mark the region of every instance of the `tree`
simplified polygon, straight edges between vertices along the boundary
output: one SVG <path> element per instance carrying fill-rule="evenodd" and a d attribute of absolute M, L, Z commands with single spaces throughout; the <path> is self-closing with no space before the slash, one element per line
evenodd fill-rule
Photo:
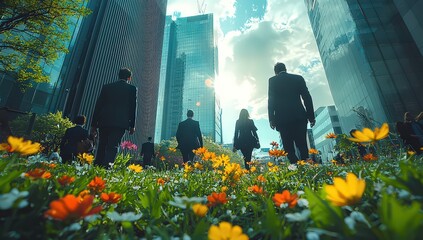
<path fill-rule="evenodd" d="M 11 122 L 12 132 L 18 136 L 22 136 L 35 142 L 40 142 L 44 149 L 43 152 L 48 153 L 60 145 L 61 140 L 67 128 L 73 127 L 75 125 L 67 118 L 62 118 L 62 112 L 59 111 L 55 113 L 50 113 L 42 115 L 38 115 L 35 120 L 33 128 L 30 136 L 25 136 L 24 132 L 25 133 L 28 126 L 30 116 L 28 115 L 19 117 Z"/>
<path fill-rule="evenodd" d="M 87 15 L 91 12 L 82 4 L 87 0 L 2 0 L 0 4 L 0 73 L 4 73 L 19 81 L 24 88 L 31 85 L 30 80 L 37 82 L 48 82 L 49 79 L 43 71 L 44 64 L 51 64 L 58 58 L 60 53 L 68 53 L 67 45 L 71 37 L 69 29 L 72 19 Z"/>

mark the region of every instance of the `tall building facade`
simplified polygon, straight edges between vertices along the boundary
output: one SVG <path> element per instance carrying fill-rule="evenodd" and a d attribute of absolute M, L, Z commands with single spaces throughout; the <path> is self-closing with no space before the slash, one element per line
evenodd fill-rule
<path fill-rule="evenodd" d="M 337 135 L 342 133 L 339 119 L 336 108 L 332 105 L 333 106 L 327 106 L 318 108 L 315 112 L 316 125 L 312 129 L 315 147 L 315 149 L 319 150 L 322 161 L 324 163 L 333 159 L 334 155 L 334 147 L 336 143 L 336 139 L 330 139 L 326 138 L 327 134 L 331 133 L 335 133 Z"/>
<path fill-rule="evenodd" d="M 156 125 L 161 130 L 156 130 L 156 134 L 155 138 L 156 142 L 165 139 L 169 139 L 175 135 L 179 122 L 185 119 L 187 110 L 192 109 L 194 112 L 194 118 L 200 122 L 200 127 L 203 135 L 211 137 L 215 142 L 222 142 L 222 137 L 221 108 L 214 89 L 214 81 L 217 75 L 217 49 L 215 41 L 213 25 L 213 14 L 206 14 L 190 17 L 179 18 L 174 21 L 169 17 L 167 18 L 164 43 L 163 46 L 164 51 L 162 59 L 159 102 Z"/>
<path fill-rule="evenodd" d="M 417 113 L 423 109 L 423 82 L 421 78 L 423 71 L 423 57 L 415 41 L 422 36 L 413 37 L 411 26 L 421 29 L 423 25 L 411 24 L 407 25 L 393 0 L 375 0 L 371 1 L 357 0 L 353 1 L 305 0 L 312 28 L 314 33 L 333 98 L 338 110 L 341 125 L 345 133 L 359 126 L 360 118 L 366 118 L 369 125 L 379 125 L 383 122 L 393 123 L 402 120 L 403 113 L 407 111 Z M 408 2 L 419 2 L 417 1 L 404 1 Z"/>
<path fill-rule="evenodd" d="M 68 57 L 69 65 L 62 75 L 65 87 L 61 89 L 60 96 L 54 108 L 64 108 L 64 114 L 72 118 L 81 114 L 87 116 L 87 122 L 90 123 L 95 104 L 103 85 L 113 82 L 118 80 L 118 71 L 123 67 L 128 67 L 133 72 L 131 84 L 138 86 L 138 103 L 136 125 L 136 133 L 129 138 L 137 144 L 141 144 L 150 136 L 154 136 L 157 100 L 159 81 L 162 46 L 167 0 L 150 0 L 146 1 L 132 0 L 108 0 L 104 1 L 90 1 L 89 6 L 93 11 L 82 23 L 76 42 L 76 47 Z"/>
<path fill-rule="evenodd" d="M 40 114 L 59 110 L 51 107 L 57 104 L 56 103 L 59 97 L 57 94 L 63 86 L 62 84 L 63 80 L 60 76 L 60 74 L 66 67 L 66 53 L 61 53 L 53 64 L 46 64 L 42 65 L 44 74 L 48 76 L 50 81 L 47 83 L 38 83 L 32 82 L 32 86 L 22 92 L 19 85 L 15 80 L 15 79 L 5 74 L 0 74 L 0 107 L 8 107 L 8 108 L 25 112 L 31 112 Z M 80 28 L 83 17 L 73 17 L 69 19 L 68 31 L 71 37 L 64 45 L 71 51 L 72 51 L 75 45 L 75 40 Z M 88 0 L 82 2 L 82 6 L 87 6 Z"/>

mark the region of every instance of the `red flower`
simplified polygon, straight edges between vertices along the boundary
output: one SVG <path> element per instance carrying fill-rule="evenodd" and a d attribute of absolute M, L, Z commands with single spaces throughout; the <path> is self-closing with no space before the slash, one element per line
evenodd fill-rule
<path fill-rule="evenodd" d="M 75 181 L 75 177 L 73 177 L 66 175 L 65 175 L 61 176 L 61 177 L 57 179 L 59 183 L 63 186 L 69 185 L 70 184 Z"/>
<path fill-rule="evenodd" d="M 290 208 L 292 208 L 296 206 L 297 202 L 297 194 L 290 195 L 292 194 L 287 190 L 285 190 L 281 193 L 276 193 L 273 197 L 272 199 L 276 206 L 279 207 L 283 204 L 286 203 L 287 203 Z"/>
<path fill-rule="evenodd" d="M 263 188 L 256 185 L 252 185 L 254 186 L 248 187 L 248 191 L 251 191 L 252 193 L 259 194 L 263 194 L 264 192 Z"/>
<path fill-rule="evenodd" d="M 44 169 L 39 168 L 35 168 L 35 169 L 29 171 L 25 173 L 25 176 L 30 178 L 34 180 L 37 179 L 44 178 L 42 179 L 47 179 L 51 178 L 51 173 L 47 171 Z"/>
<path fill-rule="evenodd" d="M 225 192 L 219 193 L 213 192 L 211 195 L 207 196 L 208 202 L 209 200 L 208 206 L 215 206 L 219 204 L 224 204 L 228 202 L 228 199 L 226 198 L 226 194 Z"/>
<path fill-rule="evenodd" d="M 102 192 L 105 188 L 105 184 L 106 182 L 100 177 L 96 177 L 87 185 L 90 190 L 94 192 Z"/>
<path fill-rule="evenodd" d="M 108 203 L 110 204 L 119 202 L 120 201 L 122 196 L 121 195 L 114 192 L 109 192 L 111 193 L 106 194 L 108 193 L 102 193 L 100 197 L 103 202 Z"/>
<path fill-rule="evenodd" d="M 45 217 L 50 217 L 57 220 L 66 221 L 72 221 L 77 220 L 90 215 L 95 214 L 101 211 L 103 207 L 99 206 L 94 208 L 92 206 L 94 198 L 92 195 L 85 196 L 84 198 L 77 197 L 73 195 L 66 195 L 66 196 L 57 200 L 50 202 L 50 208 L 44 213 Z"/>

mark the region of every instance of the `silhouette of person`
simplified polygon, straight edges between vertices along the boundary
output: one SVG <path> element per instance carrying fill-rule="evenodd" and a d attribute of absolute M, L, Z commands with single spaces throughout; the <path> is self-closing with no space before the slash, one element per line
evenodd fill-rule
<path fill-rule="evenodd" d="M 86 121 L 86 117 L 82 115 L 80 115 L 75 118 L 74 122 L 76 126 L 66 129 L 65 133 L 61 140 L 60 147 L 60 154 L 63 163 L 68 163 L 70 162 L 77 156 L 78 152 L 77 146 L 78 142 L 84 141 L 84 140 L 88 139 L 89 135 L 87 130 L 82 127 L 84 126 Z"/>
<path fill-rule="evenodd" d="M 245 168 L 248 170 L 250 169 L 249 164 L 251 160 L 252 154 L 253 149 L 256 147 L 259 140 L 257 133 L 257 129 L 252 119 L 249 118 L 249 114 L 246 109 L 242 109 L 239 115 L 239 119 L 236 121 L 234 139 L 233 141 L 234 145 L 234 149 L 238 149 L 242 152 L 245 164 Z"/>
<path fill-rule="evenodd" d="M 193 150 L 198 148 L 203 147 L 203 141 L 201 132 L 199 122 L 192 119 L 195 113 L 191 110 L 187 110 L 187 119 L 179 123 L 176 134 L 176 137 L 178 144 L 177 148 L 181 151 L 183 158 L 183 162 L 185 163 L 193 160 L 194 156 Z"/>
<path fill-rule="evenodd" d="M 420 124 L 416 122 L 413 118 L 413 116 L 410 112 L 406 112 L 404 115 L 404 122 L 397 122 L 396 125 L 397 130 L 404 142 L 405 144 L 410 146 L 417 154 L 421 154 L 422 153 L 421 148 L 423 145 L 423 131 Z"/>
<path fill-rule="evenodd" d="M 141 148 L 141 152 L 140 154 L 143 158 L 143 166 L 151 165 L 151 160 L 154 155 L 154 143 L 150 142 L 152 141 L 152 137 L 148 137 L 148 141 L 142 144 Z"/>
<path fill-rule="evenodd" d="M 132 72 L 127 68 L 122 68 L 119 72 L 119 80 L 109 84 L 103 85 L 101 92 L 97 100 L 92 118 L 91 127 L 91 131 L 95 134 L 98 128 L 99 132 L 99 138 L 96 158 L 95 163 L 100 166 L 107 168 L 110 163 L 114 162 L 121 140 L 126 130 L 128 130 L 131 135 L 135 132 L 135 124 L 137 104 L 137 88 L 134 86 L 129 84 L 132 78 Z"/>
<path fill-rule="evenodd" d="M 274 71 L 276 75 L 269 79 L 268 92 L 268 115 L 271 129 L 276 129 L 280 133 L 284 149 L 288 154 L 288 158 L 291 163 L 295 163 L 299 160 L 295 153 L 295 145 L 299 150 L 301 159 L 304 160 L 309 157 L 308 149 L 306 140 L 307 120 L 310 122 L 310 126 L 313 127 L 315 123 L 315 119 L 312 99 L 305 82 L 304 78 L 302 76 L 287 73 L 285 65 L 282 63 L 277 63 L 274 67 Z M 301 98 L 305 104 L 302 103 Z"/>

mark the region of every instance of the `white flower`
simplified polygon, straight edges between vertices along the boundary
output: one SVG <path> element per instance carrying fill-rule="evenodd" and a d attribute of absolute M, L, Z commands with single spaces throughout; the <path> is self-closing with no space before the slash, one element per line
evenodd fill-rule
<path fill-rule="evenodd" d="M 306 235 L 306 239 L 309 240 L 319 240 L 320 238 L 319 234 L 316 232 L 307 232 Z"/>
<path fill-rule="evenodd" d="M 282 203 L 281 205 L 280 203 L 280 208 L 282 208 L 283 209 L 288 207 L 288 203 Z"/>
<path fill-rule="evenodd" d="M 355 230 L 355 223 L 356 223 L 354 219 L 351 217 L 346 217 L 344 220 L 345 224 L 350 228 L 348 229 Z"/>
<path fill-rule="evenodd" d="M 304 209 L 302 212 L 298 213 L 289 213 L 285 215 L 285 216 L 289 222 L 298 222 L 305 221 L 309 218 L 311 211 L 307 209 Z"/>
<path fill-rule="evenodd" d="M 120 214 L 114 211 L 112 212 L 108 212 L 107 215 L 111 220 L 116 222 L 131 221 L 131 222 L 134 221 L 138 220 L 142 217 L 142 213 L 136 214 L 133 212 L 128 212 Z"/>
<path fill-rule="evenodd" d="M 296 164 L 291 164 L 288 166 L 288 170 L 295 171 L 297 170 L 297 168 Z"/>
<path fill-rule="evenodd" d="M 0 209 L 5 210 L 12 208 L 16 200 L 20 199 L 21 201 L 18 202 L 17 207 L 20 208 L 26 207 L 28 205 L 28 201 L 26 199 L 22 199 L 20 198 L 24 198 L 28 196 L 28 191 L 18 192 L 20 191 L 15 188 L 14 188 L 8 193 L 4 194 L 0 194 Z"/>
<path fill-rule="evenodd" d="M 189 198 L 185 196 L 181 197 L 175 196 L 173 201 L 169 201 L 169 205 L 170 204 L 174 206 L 178 207 L 182 209 L 186 209 L 187 205 L 194 203 L 201 203 L 206 202 L 206 198 L 204 197 L 193 197 Z"/>
<path fill-rule="evenodd" d="M 305 192 L 300 190 L 300 191 L 297 192 L 297 195 L 300 196 L 304 194 Z"/>
<path fill-rule="evenodd" d="M 309 203 L 307 199 L 302 199 L 302 198 L 298 200 L 297 203 L 299 207 L 304 207 L 308 208 L 309 207 Z"/>

